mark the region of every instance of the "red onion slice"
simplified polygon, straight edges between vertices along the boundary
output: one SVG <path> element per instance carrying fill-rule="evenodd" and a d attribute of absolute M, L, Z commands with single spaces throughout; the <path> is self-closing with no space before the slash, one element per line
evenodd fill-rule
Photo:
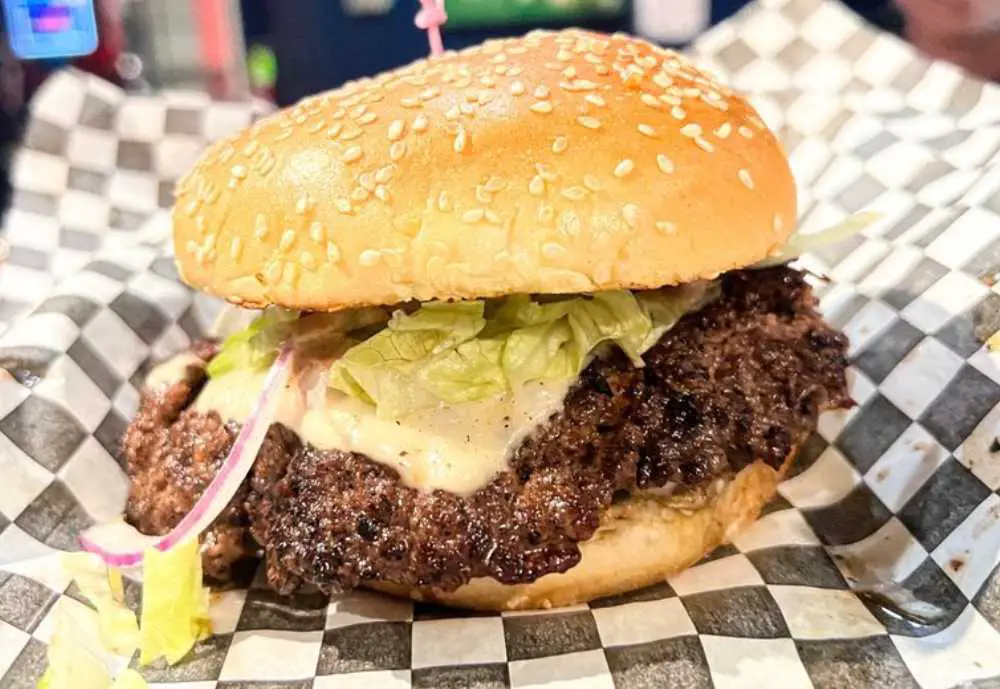
<path fill-rule="evenodd" d="M 170 532 L 160 537 L 143 535 L 134 528 L 120 521 L 98 525 L 84 532 L 79 539 L 82 549 L 97 555 L 107 564 L 114 567 L 131 567 L 141 563 L 145 550 L 152 546 L 163 552 L 192 537 L 196 537 L 209 527 L 230 502 L 253 467 L 267 432 L 275 415 L 290 374 L 291 348 L 285 345 L 267 374 L 262 391 L 253 411 L 243 424 L 228 455 L 214 478 L 192 509 Z"/>

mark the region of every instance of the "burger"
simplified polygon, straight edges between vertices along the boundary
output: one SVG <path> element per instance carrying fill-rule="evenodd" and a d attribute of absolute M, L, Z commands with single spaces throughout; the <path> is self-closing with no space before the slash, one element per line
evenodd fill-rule
<path fill-rule="evenodd" d="M 268 584 L 282 594 L 308 585 L 330 593 L 365 587 L 455 606 L 488 610 L 561 607 L 652 585 L 695 563 L 757 518 L 824 409 L 847 407 L 845 338 L 822 321 L 806 276 L 786 264 L 796 219 L 796 187 L 781 145 L 746 101 L 677 54 L 633 37 L 574 31 L 532 33 L 434 57 L 306 99 L 210 147 L 178 187 L 173 228 L 177 271 L 189 286 L 228 301 L 241 322 L 153 370 L 122 445 L 130 482 L 126 520 L 146 536 L 165 536 L 183 528 L 200 536 L 206 576 L 225 582 L 263 561 Z"/>

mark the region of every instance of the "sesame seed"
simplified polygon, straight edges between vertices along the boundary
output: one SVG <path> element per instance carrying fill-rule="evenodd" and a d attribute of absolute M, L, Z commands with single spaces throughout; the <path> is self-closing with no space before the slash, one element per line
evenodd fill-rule
<path fill-rule="evenodd" d="M 403 121 L 397 119 L 390 124 L 387 131 L 387 136 L 390 141 L 398 140 L 403 134 L 405 125 Z"/>
<path fill-rule="evenodd" d="M 255 237 L 258 239 L 263 239 L 266 237 L 268 230 L 266 218 L 261 212 L 255 219 Z"/>
<path fill-rule="evenodd" d="M 548 242 L 542 245 L 542 252 L 543 256 L 549 259 L 554 259 L 566 254 L 566 249 L 561 244 L 554 242 Z"/>
<path fill-rule="evenodd" d="M 340 198 L 335 201 L 335 206 L 340 213 L 345 214 L 353 214 L 353 209 L 351 204 L 349 200 L 345 198 Z"/>
<path fill-rule="evenodd" d="M 464 102 L 459 106 L 461 113 L 466 114 L 472 114 L 476 108 L 476 104 Z"/>
<path fill-rule="evenodd" d="M 541 99 L 548 98 L 550 94 L 549 89 L 544 85 L 539 85 L 534 91 L 534 97 Z"/>
<path fill-rule="evenodd" d="M 783 221 L 780 215 L 776 214 L 773 220 L 773 232 L 780 234 L 783 229 Z"/>
<path fill-rule="evenodd" d="M 752 138 L 753 134 L 752 130 L 745 126 L 739 126 L 738 133 L 745 138 Z"/>
<path fill-rule="evenodd" d="M 346 112 L 344 108 L 338 108 L 332 115 L 331 117 L 336 120 L 341 119 L 345 116 Z"/>
<path fill-rule="evenodd" d="M 370 192 L 363 187 L 359 186 L 352 191 L 351 195 L 351 199 L 356 202 L 363 202 L 369 198 Z"/>
<path fill-rule="evenodd" d="M 561 194 L 566 198 L 572 201 L 578 201 L 584 199 L 587 193 L 587 190 L 578 186 L 573 186 L 562 190 Z"/>
<path fill-rule="evenodd" d="M 515 81 L 511 83 L 510 90 L 512 94 L 516 96 L 525 93 L 525 85 L 520 81 Z"/>
<path fill-rule="evenodd" d="M 709 142 L 705 139 L 699 136 L 694 139 L 695 144 L 705 151 L 710 153 L 714 151 L 714 146 Z"/>
<path fill-rule="evenodd" d="M 464 127 L 459 126 L 455 139 L 454 138 L 453 148 L 456 153 L 461 153 L 465 150 L 467 141 L 467 135 Z"/>
<path fill-rule="evenodd" d="M 641 102 L 646 105 L 653 108 L 660 108 L 661 104 L 658 98 L 653 95 L 649 93 L 643 93 L 640 97 Z"/>
<path fill-rule="evenodd" d="M 373 267 L 381 260 L 382 254 L 376 250 L 369 249 L 362 252 L 359 256 L 359 263 L 365 267 Z"/>
<path fill-rule="evenodd" d="M 488 90 L 484 90 L 479 93 L 477 101 L 478 104 L 483 105 L 487 104 L 492 101 L 494 97 L 494 93 Z"/>
<path fill-rule="evenodd" d="M 375 196 L 380 200 L 384 202 L 388 202 L 390 195 L 388 189 L 383 185 L 377 185 L 374 191 Z"/>
<path fill-rule="evenodd" d="M 304 195 L 298 199 L 295 208 L 295 212 L 300 215 L 304 214 L 308 211 L 312 204 L 312 201 L 308 195 Z"/>
<path fill-rule="evenodd" d="M 656 137 L 656 129 L 648 124 L 639 124 L 637 128 L 640 133 L 646 136 L 651 137 Z"/>
<path fill-rule="evenodd" d="M 340 253 L 339 249 L 336 244 L 332 242 L 328 242 L 326 247 L 326 251 L 327 257 L 330 262 L 336 264 L 340 259 Z"/>
<path fill-rule="evenodd" d="M 566 50 L 560 50 L 556 56 L 557 60 L 564 61 L 562 62 L 568 61 L 572 59 L 572 53 Z"/>
<path fill-rule="evenodd" d="M 675 166 L 669 157 L 663 154 L 657 154 L 656 158 L 658 167 L 661 171 L 667 174 L 672 174 L 675 170 Z"/>
<path fill-rule="evenodd" d="M 541 202 L 536 217 L 539 222 L 550 222 L 554 216 L 554 209 L 549 205 Z"/>
<path fill-rule="evenodd" d="M 373 122 L 377 119 L 377 115 L 372 112 L 368 112 L 361 117 L 356 120 L 360 124 L 365 125 L 369 124 Z"/>
<path fill-rule="evenodd" d="M 715 132 L 716 136 L 721 139 L 727 138 L 730 134 L 732 130 L 731 124 L 725 121 Z"/>
<path fill-rule="evenodd" d="M 535 196 L 541 196 L 545 190 L 545 183 L 543 179 L 540 175 L 535 175 L 529 184 L 529 193 Z"/>
<path fill-rule="evenodd" d="M 653 78 L 654 83 L 658 86 L 665 89 L 673 85 L 673 79 L 666 75 L 662 73 L 657 73 Z"/>
<path fill-rule="evenodd" d="M 558 223 L 558 231 L 566 236 L 575 237 L 579 235 L 581 228 L 581 222 L 577 214 L 570 210 L 561 212 Z"/>
<path fill-rule="evenodd" d="M 669 93 L 664 93 L 659 96 L 659 100 L 664 103 L 671 106 L 680 106 L 682 102 L 681 99 Z"/>
<path fill-rule="evenodd" d="M 754 115 L 750 115 L 748 118 L 753 125 L 759 129 L 763 130 L 766 127 L 761 119 Z"/>
<path fill-rule="evenodd" d="M 485 86 L 490 87 L 496 85 L 496 80 L 494 76 L 489 75 L 485 75 L 481 77 L 480 82 Z"/>
<path fill-rule="evenodd" d="M 398 161 L 405 155 L 406 149 L 405 141 L 397 141 L 391 145 L 389 151 L 390 159 L 394 162 Z"/>
<path fill-rule="evenodd" d="M 494 193 L 506 188 L 506 184 L 501 177 L 492 176 L 494 177 L 490 177 L 485 186 L 486 190 L 492 193 Z"/>
<path fill-rule="evenodd" d="M 560 154 L 565 151 L 568 147 L 568 138 L 564 136 L 560 136 L 555 139 L 553 143 L 552 148 L 553 153 Z"/>
<path fill-rule="evenodd" d="M 413 97 L 404 97 L 400 102 L 403 107 L 411 108 L 420 107 L 420 103 L 418 99 Z"/>
<path fill-rule="evenodd" d="M 671 114 L 675 119 L 680 120 L 684 120 L 686 116 L 686 113 L 684 109 L 678 106 L 676 106 L 671 109 Z"/>
<path fill-rule="evenodd" d="M 601 186 L 600 181 L 593 175 L 585 175 L 583 179 L 584 186 L 591 191 L 596 192 L 600 190 Z"/>
<path fill-rule="evenodd" d="M 236 165 L 231 168 L 231 173 L 234 178 L 242 180 L 246 178 L 248 172 L 246 166 L 242 165 Z"/>
<path fill-rule="evenodd" d="M 296 239 L 296 235 L 294 231 L 290 229 L 286 229 L 283 233 L 279 243 L 279 249 L 282 251 L 287 251 L 292 245 Z"/>
<path fill-rule="evenodd" d="M 361 186 L 367 190 L 370 191 L 374 189 L 375 183 L 374 174 L 370 172 L 366 172 L 361 174 L 358 178 L 358 181 Z"/>
<path fill-rule="evenodd" d="M 476 199 L 481 203 L 486 204 L 492 203 L 493 199 L 492 194 L 488 191 L 481 185 L 476 185 L 475 195 Z"/>
<path fill-rule="evenodd" d="M 461 112 L 459 106 L 455 105 L 445 112 L 445 118 L 449 120 L 457 120 L 461 117 Z"/>
<path fill-rule="evenodd" d="M 636 59 L 636 63 L 642 67 L 648 69 L 652 69 L 657 66 L 657 62 L 656 58 L 650 55 L 649 55 Z"/>
<path fill-rule="evenodd" d="M 538 162 L 535 166 L 537 173 L 547 182 L 553 182 L 558 179 L 558 175 L 548 167 Z"/>
<path fill-rule="evenodd" d="M 665 234 L 674 234 L 676 231 L 676 226 L 674 223 L 665 221 L 657 221 L 655 224 L 656 229 L 661 232 Z"/>
<path fill-rule="evenodd" d="M 607 65 L 603 64 L 599 64 L 594 67 L 596 73 L 602 76 L 605 76 L 609 74 L 611 70 Z"/>
<path fill-rule="evenodd" d="M 323 224 L 317 220 L 311 223 L 309 230 L 309 235 L 312 240 L 317 243 L 323 243 L 325 233 Z"/>
<path fill-rule="evenodd" d="M 331 126 L 326 132 L 326 136 L 331 139 L 335 139 L 340 133 L 342 129 L 342 125 L 338 122 Z"/>
<path fill-rule="evenodd" d="M 740 169 L 738 172 L 738 176 L 741 182 L 750 190 L 754 190 L 754 183 L 752 178 L 749 172 L 745 169 Z"/>
<path fill-rule="evenodd" d="M 429 122 L 427 118 L 423 115 L 418 115 L 414 120 L 412 126 L 413 130 L 417 132 L 421 132 L 425 131 L 428 127 Z"/>
<path fill-rule="evenodd" d="M 294 117 L 294 123 L 298 125 L 304 124 L 308 118 L 304 115 L 298 115 Z"/>
<path fill-rule="evenodd" d="M 584 97 L 587 102 L 599 107 L 606 107 L 606 102 L 604 98 L 598 94 L 594 93 L 589 93 Z"/>
<path fill-rule="evenodd" d="M 638 224 L 639 214 L 639 208 L 633 204 L 627 204 L 622 209 L 622 216 L 625 222 L 629 227 L 634 228 Z"/>
<path fill-rule="evenodd" d="M 367 105 L 361 104 L 354 109 L 351 113 L 351 117 L 356 119 L 362 116 L 367 110 Z"/>
<path fill-rule="evenodd" d="M 313 270 L 316 266 L 316 262 L 312 253 L 308 251 L 302 251 L 299 258 L 300 262 L 305 269 L 309 270 Z"/>
<path fill-rule="evenodd" d="M 544 114 L 551 113 L 553 109 L 551 102 L 547 101 L 538 101 L 528 108 L 535 113 Z"/>
<path fill-rule="evenodd" d="M 595 130 L 600 128 L 601 124 L 599 120 L 591 116 L 580 116 L 576 118 L 577 122 L 583 126 L 589 129 Z"/>
<path fill-rule="evenodd" d="M 375 174 L 374 181 L 380 184 L 384 184 L 390 180 L 394 171 L 394 165 L 386 165 L 379 169 Z"/>
<path fill-rule="evenodd" d="M 475 208 L 464 212 L 461 217 L 462 222 L 471 224 L 472 223 L 476 223 L 482 220 L 485 214 L 483 209 L 479 208 Z"/>
<path fill-rule="evenodd" d="M 632 172 L 634 168 L 634 164 L 632 160 L 624 159 L 618 163 L 614 170 L 614 176 L 618 178 L 623 178 Z"/>
<path fill-rule="evenodd" d="M 442 191 L 439 195 L 437 201 L 437 206 L 440 211 L 445 212 L 451 212 L 451 205 L 450 198 L 447 192 Z"/>
<path fill-rule="evenodd" d="M 273 261 L 266 267 L 264 276 L 266 281 L 270 283 L 276 283 L 281 275 L 282 265 L 275 261 Z"/>
<path fill-rule="evenodd" d="M 343 163 L 351 163 L 357 161 L 363 156 L 363 149 L 359 146 L 351 146 L 345 150 L 342 156 Z"/>
<path fill-rule="evenodd" d="M 484 212 L 485 219 L 490 223 L 496 225 L 502 224 L 501 219 L 497 213 L 490 209 L 486 209 Z"/>
<path fill-rule="evenodd" d="M 577 70 L 573 67 L 568 67 L 561 71 L 563 75 L 566 79 L 574 79 L 577 75 Z"/>
<path fill-rule="evenodd" d="M 589 80 L 583 79 L 577 79 L 572 82 L 572 87 L 577 90 L 589 91 L 597 88 L 599 86 L 594 82 Z"/>
<path fill-rule="evenodd" d="M 494 70 L 496 74 L 502 76 L 506 75 L 509 69 L 508 65 L 504 64 L 499 64 L 495 66 Z"/>
<path fill-rule="evenodd" d="M 257 151 L 259 147 L 259 143 L 255 140 L 251 140 L 245 145 L 243 150 L 243 154 L 247 156 L 253 156 Z"/>
<path fill-rule="evenodd" d="M 284 140 L 290 137 L 292 133 L 290 129 L 285 129 L 278 133 L 274 138 L 274 142 L 279 142 Z"/>
<path fill-rule="evenodd" d="M 440 90 L 436 87 L 429 87 L 420 93 L 420 98 L 423 100 L 429 100 L 436 97 L 440 94 Z"/>
<path fill-rule="evenodd" d="M 185 247 L 188 253 L 196 253 L 199 249 L 199 245 L 193 240 L 188 240 Z"/>
<path fill-rule="evenodd" d="M 350 141 L 360 137 L 363 133 L 361 129 L 355 128 L 350 130 L 343 132 L 339 138 L 343 141 Z"/>
<path fill-rule="evenodd" d="M 692 138 L 699 137 L 702 133 L 702 129 L 699 124 L 693 123 L 682 126 L 679 132 L 684 136 Z"/>

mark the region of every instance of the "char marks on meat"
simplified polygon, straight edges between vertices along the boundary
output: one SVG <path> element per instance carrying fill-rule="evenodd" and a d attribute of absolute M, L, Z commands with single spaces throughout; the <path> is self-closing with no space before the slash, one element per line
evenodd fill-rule
<path fill-rule="evenodd" d="M 451 591 L 475 577 L 489 576 L 508 584 L 529 582 L 548 573 L 567 571 L 580 560 L 578 543 L 592 536 L 616 494 L 675 484 L 681 488 L 701 486 L 717 477 L 730 475 L 758 459 L 778 468 L 797 441 L 814 428 L 821 408 L 849 405 L 845 379 L 846 339 L 821 321 L 810 290 L 799 273 L 785 267 L 725 274 L 722 299 L 685 318 L 645 355 L 646 367 L 636 368 L 618 353 L 591 363 L 568 395 L 563 409 L 513 453 L 508 469 L 469 498 L 438 491 L 427 494 L 403 485 L 393 470 L 358 454 L 315 450 L 282 426 L 272 426 L 249 481 L 209 532 L 206 571 L 221 579 L 229 566 L 263 549 L 269 582 L 279 591 L 290 592 L 305 582 L 336 592 L 375 580 Z M 214 415 L 184 409 L 196 393 L 196 378 L 156 396 L 146 396 L 123 444 L 132 483 L 127 517 L 143 531 L 161 534 L 177 523 L 204 490 L 231 445 L 235 429 Z"/>

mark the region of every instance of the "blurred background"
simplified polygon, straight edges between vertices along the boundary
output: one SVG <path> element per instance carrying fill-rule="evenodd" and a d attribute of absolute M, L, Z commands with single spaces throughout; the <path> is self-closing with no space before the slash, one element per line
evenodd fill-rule
<path fill-rule="evenodd" d="M 0 46 L 0 150 L 7 154 L 19 142 L 26 106 L 41 84 L 56 71 L 70 64 L 133 92 L 146 93 L 168 88 L 196 89 L 221 99 L 243 99 L 252 94 L 283 106 L 305 96 L 412 60 L 427 53 L 426 35 L 413 27 L 418 0 L 2 0 L 5 41 Z M 749 0 L 447 0 L 446 46 L 456 49 L 495 36 L 518 34 L 535 27 L 583 26 L 606 31 L 629 31 L 668 46 L 682 47 L 700 33 L 742 9 Z M 1000 0 L 815 0 L 842 3 L 882 29 L 911 38 L 925 51 L 969 67 L 987 77 L 1000 74 Z M 90 11 L 92 5 L 96 27 L 96 50 L 78 58 L 24 59 L 24 49 L 15 49 L 18 11 L 44 32 L 59 28 L 63 16 L 52 12 Z M 0 156 L 0 179 L 6 179 L 8 155 Z M 7 205 L 0 189 L 0 212 Z"/>

